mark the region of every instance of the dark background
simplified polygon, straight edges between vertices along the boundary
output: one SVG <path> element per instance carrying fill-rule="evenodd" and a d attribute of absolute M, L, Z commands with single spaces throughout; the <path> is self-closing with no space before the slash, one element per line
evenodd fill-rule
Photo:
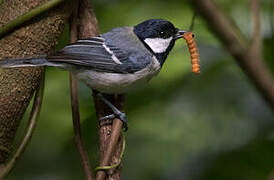
<path fill-rule="evenodd" d="M 197 16 L 194 28 L 195 38 L 198 45 L 201 59 L 201 74 L 197 76 L 191 73 L 190 57 L 184 40 L 179 40 L 170 54 L 159 76 L 153 79 L 149 85 L 127 95 L 127 115 L 129 123 L 129 130 L 126 134 L 127 144 L 123 162 L 122 179 L 139 180 L 183 179 L 190 180 L 206 179 L 229 180 L 233 179 L 246 180 L 261 180 L 274 178 L 274 123 L 273 113 L 241 70 L 230 55 L 225 51 L 215 35 L 208 31 L 206 24 Z M 44 100 L 38 125 L 31 141 L 24 154 L 7 180 L 23 179 L 40 180 L 48 179 L 54 180 L 65 179 L 85 179 L 74 143 L 70 105 L 68 72 L 53 68 L 48 68 L 46 74 L 46 86 Z M 106 32 L 115 27 L 122 26 L 132 26 L 150 18 L 163 18 L 171 21 L 180 29 L 188 30 L 194 12 L 185 1 L 179 0 L 137 0 L 133 1 L 119 0 L 93 0 L 101 33 Z M 90 89 L 80 82 L 79 89 L 80 107 L 84 140 L 88 148 L 92 166 L 96 166 L 98 162 L 98 131 Z M 252 31 L 252 25 L 249 0 L 219 0 L 217 5 L 230 16 L 246 36 L 250 38 Z M 261 4 L 261 11 L 263 39 L 263 55 L 269 68 L 274 72 L 274 45 L 273 28 L 271 28 L 271 0 L 263 0 Z M 56 49 L 62 48 L 68 41 L 68 29 L 67 27 Z M 28 114 L 18 132 L 17 139 L 21 137 Z"/>

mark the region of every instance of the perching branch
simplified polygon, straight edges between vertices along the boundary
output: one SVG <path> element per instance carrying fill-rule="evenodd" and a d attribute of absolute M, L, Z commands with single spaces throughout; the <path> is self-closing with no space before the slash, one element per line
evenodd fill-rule
<path fill-rule="evenodd" d="M 121 169 L 122 168 L 121 163 L 125 147 L 125 137 L 121 135 L 121 128 L 122 128 L 121 124 L 117 124 L 122 122 L 118 119 L 114 119 L 112 127 L 112 132 L 111 137 L 109 141 L 108 148 L 105 155 L 100 164 L 100 168 L 99 166 L 98 169 L 96 178 L 99 180 L 104 180 L 106 175 L 107 179 L 111 179 L 118 180 L 120 179 Z"/>
<path fill-rule="evenodd" d="M 244 37 L 243 34 L 239 34 L 232 24 L 230 19 L 226 16 L 223 13 L 211 0 L 190 0 L 190 2 L 193 6 L 200 14 L 202 18 L 204 18 L 208 25 L 208 28 L 211 29 L 235 59 L 242 69 L 253 83 L 256 87 L 258 91 L 269 105 L 274 109 L 274 81 L 271 74 L 264 64 L 262 57 L 258 56 L 259 55 L 248 50 L 250 48 L 246 39 L 239 37 Z"/>
<path fill-rule="evenodd" d="M 81 131 L 80 118 L 79 109 L 78 96 L 77 85 L 77 81 L 72 73 L 70 71 L 70 80 L 71 100 L 72 113 L 74 132 L 74 140 L 80 156 L 82 165 L 83 166 L 86 177 L 87 180 L 91 180 L 95 179 L 93 178 L 94 176 L 92 172 L 90 163 L 87 152 L 81 137 Z M 78 1 L 76 0 L 74 4 L 74 10 L 71 17 L 70 28 L 70 41 L 71 43 L 75 42 L 78 38 L 77 22 L 78 16 Z"/>
<path fill-rule="evenodd" d="M 110 122 L 113 120 L 102 122 L 100 125 L 99 136 L 100 134 L 100 167 L 97 169 L 104 169 L 101 167 L 110 166 L 119 163 L 122 151 L 123 141 L 121 137 L 122 122 L 118 118 L 114 118 L 113 123 Z M 98 119 L 107 115 L 112 114 L 112 111 L 96 96 L 97 92 L 93 91 L 93 95 L 95 103 L 95 107 Z M 107 171 L 97 171 L 96 180 L 113 179 L 120 179 L 120 170 L 121 166 L 114 169 L 110 169 Z M 104 97 L 109 99 L 108 100 L 112 103 L 122 112 L 125 112 L 125 95 L 118 95 L 114 96 L 105 94 Z"/>
<path fill-rule="evenodd" d="M 43 74 L 38 88 L 36 92 L 32 108 L 30 116 L 27 127 L 26 128 L 24 137 L 21 142 L 19 146 L 16 151 L 6 165 L 4 165 L 0 166 L 0 179 L 4 179 L 5 176 L 11 171 L 14 166 L 16 162 L 21 156 L 30 140 L 34 131 L 37 121 L 39 117 L 40 112 L 43 99 L 45 78 L 45 74 Z"/>

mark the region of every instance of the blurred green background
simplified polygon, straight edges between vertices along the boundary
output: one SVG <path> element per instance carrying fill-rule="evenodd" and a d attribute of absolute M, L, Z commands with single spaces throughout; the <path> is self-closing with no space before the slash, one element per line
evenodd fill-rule
<path fill-rule="evenodd" d="M 149 85 L 132 93 L 127 96 L 127 113 L 129 130 L 126 134 L 127 144 L 123 162 L 122 179 L 133 180 L 160 180 L 164 179 L 185 180 L 196 180 L 200 179 L 213 180 L 229 180 L 233 179 L 246 180 L 261 180 L 274 178 L 274 118 L 273 113 L 241 70 L 230 55 L 226 52 L 213 34 L 209 32 L 205 23 L 201 18 L 197 17 L 195 21 L 194 31 L 201 58 L 201 74 L 197 76 L 191 73 L 190 57 L 184 40 L 178 41 L 158 77 L 153 79 Z M 38 124 L 30 144 L 14 169 L 7 179 L 12 180 L 23 179 L 34 180 L 71 180 L 84 179 L 83 173 L 76 149 L 73 142 L 73 134 L 70 104 L 68 72 L 53 68 L 48 68 L 46 74 L 46 86 L 43 106 Z M 93 0 L 101 32 L 106 32 L 115 27 L 122 26 L 131 26 L 149 18 L 163 18 L 169 20 L 181 29 L 188 30 L 194 12 L 184 0 L 131 0 Z M 81 120 L 84 139 L 89 151 L 93 168 L 98 164 L 98 129 L 90 90 L 83 84 L 79 84 L 79 91 Z M 219 0 L 218 3 L 224 12 L 231 16 L 242 32 L 249 38 L 252 32 L 250 16 L 249 0 Z M 269 68 L 274 72 L 274 39 L 271 27 L 271 0 L 262 0 L 262 24 L 264 43 L 264 56 Z M 56 49 L 62 48 L 68 41 L 68 29 L 67 27 Z M 17 136 L 17 144 L 24 129 L 28 115 L 27 113 Z"/>

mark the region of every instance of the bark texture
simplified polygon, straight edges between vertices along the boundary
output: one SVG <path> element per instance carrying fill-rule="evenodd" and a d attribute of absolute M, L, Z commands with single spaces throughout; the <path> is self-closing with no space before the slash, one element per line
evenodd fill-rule
<path fill-rule="evenodd" d="M 42 68 L 15 68 L 11 69 L 0 69 L 0 147 L 0 164 L 5 162 L 11 151 L 12 144 L 17 128 L 24 113 L 29 103 L 34 91 L 37 87 L 43 70 Z M 56 44 L 66 22 L 70 14 L 70 4 L 66 2 L 66 6 L 62 5 L 40 16 L 35 18 L 29 22 L 25 23 L 24 27 L 17 29 L 0 40 L 0 59 L 11 57 L 37 56 L 50 53 Z M 46 0 L 14 0 L 10 1 L 4 1 L 0 8 L 0 26 L 27 12 L 31 9 L 40 5 L 41 4 L 46 2 Z"/>

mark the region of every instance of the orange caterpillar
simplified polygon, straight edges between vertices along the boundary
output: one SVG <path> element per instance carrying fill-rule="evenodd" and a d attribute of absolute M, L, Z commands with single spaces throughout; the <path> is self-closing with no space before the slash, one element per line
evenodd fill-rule
<path fill-rule="evenodd" d="M 187 44 L 190 54 L 191 58 L 192 70 L 193 73 L 198 74 L 200 73 L 200 69 L 199 58 L 198 50 L 195 42 L 193 38 L 194 36 L 192 32 L 185 32 L 183 35 L 183 37 L 185 40 Z"/>

